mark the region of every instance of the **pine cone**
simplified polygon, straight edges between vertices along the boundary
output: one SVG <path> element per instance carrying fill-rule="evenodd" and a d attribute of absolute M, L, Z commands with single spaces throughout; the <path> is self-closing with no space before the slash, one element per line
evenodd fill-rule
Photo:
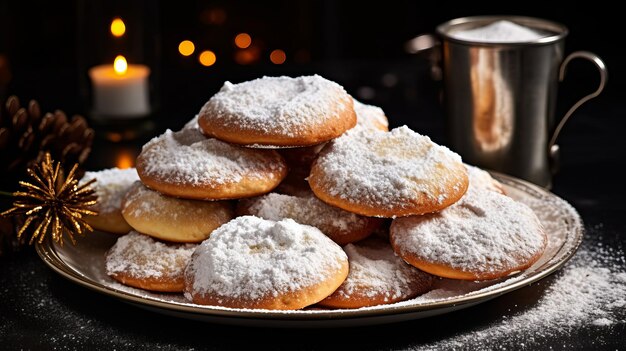
<path fill-rule="evenodd" d="M 89 128 L 86 121 L 82 116 L 76 115 L 69 120 L 63 111 L 58 110 L 53 113 L 42 115 L 39 105 L 36 101 L 31 100 L 27 107 L 21 107 L 17 97 L 12 96 L 7 99 L 4 110 L 0 112 L 0 172 L 17 180 L 23 175 L 26 168 L 41 160 L 46 151 L 49 151 L 54 159 L 62 162 L 68 170 L 76 163 L 83 164 L 90 153 L 94 135 L 93 129 Z"/>
<path fill-rule="evenodd" d="M 39 105 L 35 100 L 31 100 L 27 107 L 21 107 L 17 97 L 11 95 L 4 105 L 4 109 L 0 107 L 0 176 L 2 191 L 13 192 L 18 185 L 18 181 L 24 178 L 27 168 L 40 161 L 44 156 L 46 151 L 50 152 L 53 159 L 61 161 L 66 175 L 75 163 L 83 164 L 89 155 L 94 136 L 94 130 L 89 128 L 85 119 L 81 116 L 75 115 L 69 120 L 63 111 L 58 110 L 53 113 L 42 115 Z M 24 244 L 16 239 L 15 223 L 23 218 L 6 219 L 0 217 L 0 256 L 7 252 L 19 249 Z M 0 213 L 10 205 L 9 201 L 0 201 Z"/>

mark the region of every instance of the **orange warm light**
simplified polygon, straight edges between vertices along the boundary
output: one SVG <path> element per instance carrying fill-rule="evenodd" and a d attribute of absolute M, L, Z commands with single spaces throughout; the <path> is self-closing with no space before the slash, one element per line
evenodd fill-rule
<path fill-rule="evenodd" d="M 252 41 L 251 37 L 249 34 L 245 33 L 239 33 L 235 38 L 234 42 L 237 47 L 243 49 L 247 48 L 251 45 Z"/>
<path fill-rule="evenodd" d="M 215 53 L 209 50 L 208 50 L 201 52 L 199 56 L 199 62 L 204 66 L 212 66 L 216 61 L 216 57 Z"/>
<path fill-rule="evenodd" d="M 286 55 L 284 51 L 279 49 L 278 49 L 271 51 L 270 58 L 271 62 L 278 65 L 283 64 L 286 60 Z"/>
<path fill-rule="evenodd" d="M 115 161 L 116 165 L 116 167 L 121 169 L 125 169 L 133 167 L 135 162 L 135 158 L 133 156 L 130 152 L 122 151 L 117 156 Z"/>
<path fill-rule="evenodd" d="M 246 49 L 241 50 L 237 50 L 234 56 L 236 62 L 241 65 L 248 65 L 253 63 L 259 59 L 260 55 L 260 49 L 253 45 Z"/>
<path fill-rule="evenodd" d="M 121 18 L 117 17 L 112 20 L 110 27 L 110 30 L 113 36 L 118 37 L 120 37 L 124 35 L 126 30 L 125 24 Z"/>
<path fill-rule="evenodd" d="M 120 55 L 119 55 L 115 58 L 114 63 L 114 71 L 119 75 L 124 75 L 127 71 L 128 67 L 127 62 L 124 56 Z"/>
<path fill-rule="evenodd" d="M 184 40 L 182 41 L 181 41 L 178 47 L 179 53 L 184 56 L 188 56 L 192 55 L 195 50 L 195 46 L 193 42 L 189 40 Z"/>

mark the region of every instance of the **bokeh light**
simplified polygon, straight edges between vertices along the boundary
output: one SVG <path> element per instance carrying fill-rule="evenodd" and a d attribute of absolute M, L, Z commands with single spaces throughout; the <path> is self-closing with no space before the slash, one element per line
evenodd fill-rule
<path fill-rule="evenodd" d="M 239 48 L 243 49 L 247 48 L 251 45 L 252 41 L 252 40 L 251 36 L 247 33 L 240 33 L 234 38 L 235 45 Z"/>
<path fill-rule="evenodd" d="M 286 55 L 284 51 L 279 49 L 278 49 L 271 51 L 270 58 L 271 62 L 278 65 L 283 64 L 286 60 Z"/>
<path fill-rule="evenodd" d="M 201 12 L 200 16 L 200 20 L 205 24 L 210 25 L 221 25 L 225 23 L 227 19 L 227 14 L 225 10 L 220 8 L 213 8 L 211 9 L 207 9 Z"/>
<path fill-rule="evenodd" d="M 261 51 L 259 47 L 253 45 L 248 48 L 236 51 L 234 57 L 235 62 L 241 65 L 248 65 L 253 63 L 259 60 Z"/>
<path fill-rule="evenodd" d="M 195 46 L 193 42 L 189 40 L 184 40 L 182 41 L 181 41 L 178 47 L 179 53 L 184 56 L 189 56 L 193 54 L 195 50 Z"/>
<path fill-rule="evenodd" d="M 113 36 L 118 37 L 120 37 L 124 35 L 126 30 L 125 24 L 121 18 L 117 17 L 112 20 L 110 27 L 110 30 Z"/>
<path fill-rule="evenodd" d="M 115 160 L 115 164 L 117 168 L 124 169 L 130 168 L 134 166 L 135 164 L 135 158 L 136 158 L 132 153 L 128 151 L 122 150 L 117 155 Z"/>
<path fill-rule="evenodd" d="M 204 50 L 206 51 L 201 52 L 199 56 L 199 62 L 204 66 L 212 66 L 216 61 L 216 57 L 215 53 L 209 50 Z"/>

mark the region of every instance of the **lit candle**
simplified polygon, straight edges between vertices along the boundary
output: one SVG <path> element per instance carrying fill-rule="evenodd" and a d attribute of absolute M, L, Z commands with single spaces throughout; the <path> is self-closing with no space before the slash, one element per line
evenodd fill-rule
<path fill-rule="evenodd" d="M 93 67 L 89 70 L 89 75 L 92 83 L 94 104 L 94 114 L 100 117 L 124 118 L 129 117 L 140 117 L 148 115 L 150 112 L 148 88 L 148 78 L 150 73 L 150 69 L 143 65 L 128 65 L 125 58 L 121 55 L 116 57 L 113 65 L 101 65 Z"/>

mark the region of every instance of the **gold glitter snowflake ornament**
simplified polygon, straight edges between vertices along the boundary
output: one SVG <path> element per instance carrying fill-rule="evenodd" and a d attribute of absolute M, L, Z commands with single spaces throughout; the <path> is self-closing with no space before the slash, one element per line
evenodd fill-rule
<path fill-rule="evenodd" d="M 78 165 L 74 165 L 66 178 L 64 174 L 60 162 L 53 162 L 49 153 L 46 154 L 42 161 L 27 170 L 31 182 L 23 181 L 18 182 L 24 190 L 13 193 L 15 200 L 12 208 L 0 214 L 1 216 L 22 214 L 26 216 L 24 223 L 17 233 L 19 239 L 28 228 L 34 228 L 29 244 L 37 241 L 40 245 L 50 231 L 53 240 L 63 245 L 63 236 L 67 235 L 74 245 L 76 242 L 73 235 L 83 235 L 88 231 L 94 231 L 84 220 L 82 216 L 98 214 L 90 208 L 97 202 L 95 192 L 91 187 L 95 179 L 79 186 L 75 176 Z"/>

